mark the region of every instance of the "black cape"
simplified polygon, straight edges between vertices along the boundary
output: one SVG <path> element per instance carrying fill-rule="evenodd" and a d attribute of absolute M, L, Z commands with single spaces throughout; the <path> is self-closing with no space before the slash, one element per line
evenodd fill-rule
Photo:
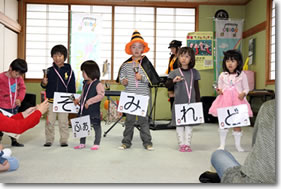
<path fill-rule="evenodd" d="M 146 56 L 143 56 L 141 64 L 141 66 L 144 71 L 149 82 L 150 86 L 158 86 L 160 82 L 161 81 L 159 76 L 155 69 L 149 60 Z M 132 61 L 132 57 L 131 57 L 123 63 L 120 68 L 118 72 L 118 75 L 116 81 L 117 82 L 119 83 L 119 76 L 121 68 L 125 63 L 130 62 Z"/>

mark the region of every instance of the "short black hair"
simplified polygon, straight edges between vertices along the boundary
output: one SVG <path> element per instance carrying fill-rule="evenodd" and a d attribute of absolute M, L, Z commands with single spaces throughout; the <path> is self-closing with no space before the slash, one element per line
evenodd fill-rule
<path fill-rule="evenodd" d="M 239 76 L 242 71 L 243 67 L 243 57 L 240 51 L 233 49 L 234 50 L 229 50 L 225 52 L 223 52 L 224 54 L 223 65 L 222 65 L 223 67 L 223 71 L 228 72 L 229 72 L 229 71 L 226 66 L 226 61 L 230 59 L 231 60 L 236 60 L 237 62 L 237 66 L 235 70 L 234 70 Z"/>
<path fill-rule="evenodd" d="M 95 79 L 99 80 L 100 78 L 100 70 L 98 65 L 95 61 L 91 60 L 86 60 L 88 61 L 84 61 L 81 66 L 81 71 L 84 71 L 87 75 L 87 76 L 93 80 Z"/>
<path fill-rule="evenodd" d="M 10 65 L 10 66 L 12 70 L 12 71 L 16 71 L 20 73 L 21 74 L 23 74 L 27 72 L 28 70 L 26 61 L 22 59 L 18 58 L 14 60 L 13 60 L 11 64 Z"/>
<path fill-rule="evenodd" d="M 181 49 L 180 47 L 179 54 L 177 55 L 181 56 L 179 55 L 184 54 L 188 53 L 188 54 L 191 58 L 190 63 L 189 61 L 188 68 L 190 69 L 194 67 L 195 65 L 195 54 L 193 49 L 189 47 L 182 47 Z M 181 67 L 183 66 L 181 64 L 178 57 L 178 66 Z"/>
<path fill-rule="evenodd" d="M 60 54 L 64 55 L 64 62 L 66 59 L 68 54 L 67 49 L 65 46 L 60 44 L 61 45 L 58 45 L 54 46 L 51 50 L 51 57 L 53 57 L 53 55 L 57 53 L 62 53 Z"/>

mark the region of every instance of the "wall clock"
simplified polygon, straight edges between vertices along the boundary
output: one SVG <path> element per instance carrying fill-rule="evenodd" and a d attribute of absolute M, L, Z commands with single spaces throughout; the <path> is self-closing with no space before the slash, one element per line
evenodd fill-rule
<path fill-rule="evenodd" d="M 215 14 L 215 18 L 225 20 L 226 20 L 230 17 L 229 16 L 228 14 L 225 10 L 222 9 L 218 10 Z"/>

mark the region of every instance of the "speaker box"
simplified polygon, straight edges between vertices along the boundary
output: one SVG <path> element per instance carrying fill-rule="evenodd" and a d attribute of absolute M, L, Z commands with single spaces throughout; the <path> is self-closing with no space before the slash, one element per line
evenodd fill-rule
<path fill-rule="evenodd" d="M 216 98 L 217 97 L 211 96 L 203 96 L 202 98 L 201 96 L 201 101 L 203 105 L 203 110 L 205 123 L 218 123 L 218 118 L 213 116 L 210 114 L 208 114 L 209 109 L 211 106 L 213 102 Z"/>
<path fill-rule="evenodd" d="M 22 112 L 29 108 L 30 107 L 32 107 L 36 105 L 36 95 L 34 94 L 26 93 L 24 100 L 21 102 L 21 106 L 19 108 L 18 112 Z"/>

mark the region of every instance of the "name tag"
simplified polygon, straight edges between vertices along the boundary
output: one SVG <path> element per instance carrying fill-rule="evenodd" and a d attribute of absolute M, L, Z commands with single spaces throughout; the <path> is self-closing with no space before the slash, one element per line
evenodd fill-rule
<path fill-rule="evenodd" d="M 200 102 L 196 103 L 184 104 L 175 104 L 175 113 L 176 125 L 187 125 L 204 123 L 204 119 L 203 112 L 202 103 Z"/>
<path fill-rule="evenodd" d="M 80 96 L 80 94 L 66 93 L 55 92 L 54 94 L 53 111 L 53 112 L 70 113 L 78 113 L 79 109 L 79 108 L 78 104 L 77 106 L 74 105 L 73 100 L 79 98 Z"/>
<path fill-rule="evenodd" d="M 87 116 L 83 116 L 76 118 L 74 118 L 70 120 L 71 122 L 73 133 L 74 137 L 77 138 L 85 137 L 90 136 L 91 132 L 90 134 L 91 128 L 90 117 L 88 114 Z"/>
<path fill-rule="evenodd" d="M 218 115 L 219 125 L 221 129 L 226 128 L 236 127 L 249 126 L 250 124 L 249 116 L 248 112 L 248 108 L 246 104 L 241 104 L 243 105 L 234 106 L 223 108 L 218 108 L 217 111 Z"/>
<path fill-rule="evenodd" d="M 148 105 L 149 97 L 150 96 L 138 95 L 134 93 L 121 92 L 118 108 L 118 111 L 121 112 L 139 116 L 146 117 Z"/>

